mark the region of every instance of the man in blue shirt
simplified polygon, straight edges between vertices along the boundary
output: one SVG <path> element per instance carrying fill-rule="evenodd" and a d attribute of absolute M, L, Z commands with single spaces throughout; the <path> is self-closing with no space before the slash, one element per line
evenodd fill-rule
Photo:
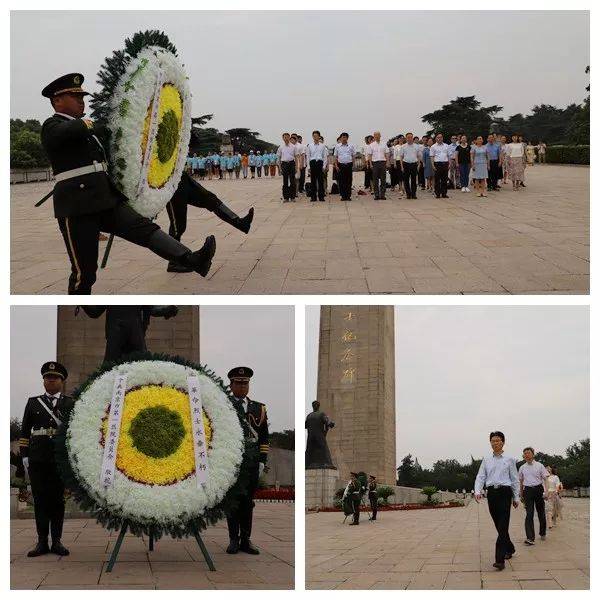
<path fill-rule="evenodd" d="M 498 181 L 500 177 L 500 169 L 499 165 L 501 146 L 497 140 L 495 134 L 489 134 L 486 146 L 489 162 L 488 185 L 488 191 L 499 191 Z"/>
<path fill-rule="evenodd" d="M 504 454 L 505 435 L 500 431 L 492 431 L 489 437 L 493 454 L 483 458 L 476 479 L 474 487 L 474 494 L 477 504 L 482 499 L 484 486 L 487 490 L 488 508 L 498 534 L 495 549 L 495 561 L 492 566 L 501 571 L 505 568 L 505 560 L 512 558 L 515 548 L 510 538 L 509 532 L 511 503 L 515 509 L 519 506 L 520 486 L 515 459 Z"/>
<path fill-rule="evenodd" d="M 262 156 L 260 152 L 261 151 L 257 151 L 255 157 L 255 161 L 256 171 L 259 178 L 261 178 L 262 174 L 263 157 Z"/>

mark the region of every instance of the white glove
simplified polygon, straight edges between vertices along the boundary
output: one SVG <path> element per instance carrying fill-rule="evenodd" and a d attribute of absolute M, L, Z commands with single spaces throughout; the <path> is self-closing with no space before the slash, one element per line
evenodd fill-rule
<path fill-rule="evenodd" d="M 260 462 L 262 463 L 259 463 L 259 477 L 261 477 L 264 471 L 265 467 L 264 463 Z"/>
<path fill-rule="evenodd" d="M 28 457 L 24 457 L 22 458 L 22 462 L 23 464 L 25 469 L 28 471 L 29 458 Z"/>

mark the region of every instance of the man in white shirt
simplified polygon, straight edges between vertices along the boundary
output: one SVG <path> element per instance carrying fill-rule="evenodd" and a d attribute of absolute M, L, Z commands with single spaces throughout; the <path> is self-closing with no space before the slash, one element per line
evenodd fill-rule
<path fill-rule="evenodd" d="M 381 133 L 377 131 L 373 133 L 374 139 L 367 147 L 366 152 L 366 160 L 372 170 L 374 193 L 374 200 L 384 200 L 386 189 L 386 172 L 389 156 L 389 149 L 385 143 L 381 141 Z"/>
<path fill-rule="evenodd" d="M 402 189 L 403 175 L 400 154 L 401 149 L 405 142 L 405 138 L 401 136 L 395 139 L 391 149 L 391 161 L 394 166 L 394 170 L 389 170 L 393 176 L 391 189 L 395 189 L 395 185 L 397 184 L 401 195 L 403 195 Z"/>
<path fill-rule="evenodd" d="M 505 440 L 504 434 L 499 431 L 493 431 L 489 437 L 493 454 L 483 458 L 476 479 L 474 489 L 475 500 L 480 503 L 484 487 L 487 489 L 488 508 L 498 534 L 495 547 L 495 561 L 492 566 L 501 571 L 505 568 L 505 560 L 512 558 L 515 548 L 510 538 L 509 531 L 511 502 L 514 508 L 518 508 L 519 500 L 519 483 L 515 459 L 504 455 L 503 451 Z"/>
<path fill-rule="evenodd" d="M 291 142 L 289 132 L 282 133 L 283 144 L 278 147 L 277 154 L 278 163 L 280 166 L 283 178 L 282 192 L 283 196 L 283 203 L 293 201 L 295 194 L 296 148 Z"/>
<path fill-rule="evenodd" d="M 525 506 L 526 510 L 525 528 L 526 538 L 525 544 L 534 546 L 535 540 L 534 513 L 534 507 L 538 515 L 540 538 L 544 541 L 546 534 L 546 523 L 545 500 L 547 496 L 547 479 L 549 475 L 544 465 L 534 460 L 535 452 L 532 447 L 526 447 L 523 451 L 523 456 L 525 463 L 521 465 L 518 472 L 520 485 L 520 493 L 521 499 Z"/>
<path fill-rule="evenodd" d="M 452 158 L 452 151 L 450 146 L 443 141 L 443 135 L 439 132 L 436 136 L 436 142 L 430 147 L 430 158 L 434 172 L 434 186 L 436 198 L 448 198 L 447 191 L 448 174 L 450 161 Z"/>
<path fill-rule="evenodd" d="M 342 201 L 351 201 L 353 163 L 355 154 L 355 149 L 353 145 L 348 143 L 349 133 L 343 132 L 340 136 L 340 142 L 335 146 L 334 153 L 335 162 L 333 170 L 337 171 L 337 176 L 340 195 Z"/>
<path fill-rule="evenodd" d="M 418 145 L 414 141 L 413 133 L 409 132 L 406 135 L 406 143 L 399 148 L 398 154 L 400 165 L 400 171 L 403 175 L 405 189 L 407 199 L 417 199 L 416 195 L 418 166 L 422 158 L 422 153 Z"/>
<path fill-rule="evenodd" d="M 304 192 L 305 179 L 306 171 L 306 146 L 303 144 L 301 135 L 297 135 L 297 164 L 296 166 L 299 177 L 297 188 L 297 192 Z"/>
<path fill-rule="evenodd" d="M 313 141 L 306 146 L 306 158 L 309 168 L 309 175 L 311 179 L 311 202 L 315 202 L 318 194 L 319 201 L 324 202 L 325 191 L 324 186 L 324 172 L 328 167 L 328 151 L 326 145 L 321 141 L 321 136 L 320 131 L 316 130 L 312 132 Z"/>

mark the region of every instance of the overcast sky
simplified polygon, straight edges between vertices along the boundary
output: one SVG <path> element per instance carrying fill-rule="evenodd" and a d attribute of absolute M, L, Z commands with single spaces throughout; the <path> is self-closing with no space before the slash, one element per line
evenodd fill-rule
<path fill-rule="evenodd" d="M 569 444 L 589 436 L 589 312 L 587 307 L 432 307 L 404 306 L 395 308 L 395 332 L 397 461 L 411 452 L 423 466 L 430 467 L 438 458 L 456 458 L 462 462 L 489 452 L 488 434 L 491 430 L 501 429 L 507 437 L 507 452 L 519 457 L 523 447 L 530 445 L 545 452 L 562 454 Z M 316 393 L 319 307 L 307 307 L 307 411 Z"/>
<path fill-rule="evenodd" d="M 200 308 L 200 362 L 205 363 L 227 382 L 227 373 L 233 366 L 244 365 L 252 367 L 256 373 L 251 382 L 250 397 L 267 405 L 271 432 L 294 428 L 294 315 L 292 306 L 232 306 L 220 307 L 208 306 Z M 56 358 L 56 308 L 43 306 L 12 306 L 11 312 L 11 416 L 21 418 L 27 397 L 43 392 L 40 372 L 41 364 Z"/>
<path fill-rule="evenodd" d="M 587 11 L 475 11 L 274 12 L 168 12 L 94 11 L 50 12 L 31 11 L 11 13 L 11 117 L 45 119 L 51 108 L 40 92 L 43 86 L 58 76 L 75 70 L 84 73 L 88 90 L 96 92 L 95 77 L 104 58 L 123 46 L 123 40 L 140 29 L 159 28 L 169 35 L 187 69 L 193 94 L 193 115 L 215 113 L 212 124 L 221 130 L 246 126 L 262 133 L 266 140 L 278 143 L 282 130 L 296 131 L 308 138 L 312 129 L 319 129 L 330 143 L 345 129 L 357 145 L 367 133 L 380 129 L 384 138 L 409 130 L 422 134 L 426 127 L 419 118 L 458 96 L 476 95 L 485 105 L 498 104 L 504 107 L 501 116 L 529 112 L 533 105 L 547 103 L 561 107 L 583 100 L 589 79 L 584 71 L 589 62 L 589 19 Z"/>

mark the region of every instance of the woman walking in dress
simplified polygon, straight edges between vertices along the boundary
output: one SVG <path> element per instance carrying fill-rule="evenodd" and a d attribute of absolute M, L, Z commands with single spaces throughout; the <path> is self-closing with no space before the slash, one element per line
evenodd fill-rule
<path fill-rule="evenodd" d="M 536 150 L 534 145 L 533 145 L 530 140 L 527 144 L 526 149 L 527 164 L 533 166 L 535 162 L 535 152 Z"/>
<path fill-rule="evenodd" d="M 563 489 L 562 483 L 560 481 L 555 467 L 548 466 L 547 469 L 549 475 L 547 479 L 548 487 L 548 496 L 546 504 L 548 516 L 547 521 L 549 524 L 549 529 L 552 529 L 557 523 L 557 519 L 562 517 L 562 503 L 560 495 Z"/>
<path fill-rule="evenodd" d="M 519 187 L 524 180 L 525 158 L 523 143 L 519 142 L 519 134 L 512 134 L 512 142 L 505 145 L 504 149 L 508 168 L 508 175 L 512 182 L 513 187 L 513 191 L 519 191 Z"/>
<path fill-rule="evenodd" d="M 483 136 L 478 136 L 475 141 L 475 145 L 471 152 L 471 163 L 473 166 L 473 173 L 474 187 L 476 192 L 479 190 L 478 197 L 487 197 L 486 191 L 487 187 L 487 181 L 489 169 L 489 158 L 487 148 L 483 146 Z"/>
<path fill-rule="evenodd" d="M 426 183 L 426 189 L 433 193 L 434 185 L 434 175 L 433 168 L 431 164 L 430 155 L 430 149 L 434 142 L 433 138 L 427 138 L 426 143 L 424 146 L 422 159 L 423 169 L 424 178 Z"/>

